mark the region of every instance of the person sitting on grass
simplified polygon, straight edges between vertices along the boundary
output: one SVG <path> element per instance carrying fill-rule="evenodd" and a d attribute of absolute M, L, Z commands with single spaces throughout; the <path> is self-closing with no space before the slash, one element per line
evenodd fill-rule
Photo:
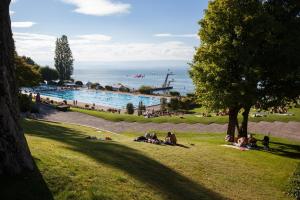
<path fill-rule="evenodd" d="M 264 150 L 270 151 L 269 150 L 269 146 L 270 138 L 268 136 L 264 136 L 264 138 L 262 142 L 263 146 L 264 146 Z"/>
<path fill-rule="evenodd" d="M 176 145 L 177 144 L 177 140 L 176 135 L 170 132 L 168 132 L 166 137 L 165 140 L 165 144 L 170 145 Z"/>
<path fill-rule="evenodd" d="M 252 136 L 252 134 L 249 134 L 247 147 L 250 149 L 256 149 L 258 147 L 257 144 L 257 139 Z"/>

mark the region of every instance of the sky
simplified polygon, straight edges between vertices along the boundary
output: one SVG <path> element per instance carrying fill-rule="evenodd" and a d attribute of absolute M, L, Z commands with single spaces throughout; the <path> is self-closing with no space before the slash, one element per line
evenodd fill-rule
<path fill-rule="evenodd" d="M 56 38 L 64 34 L 68 36 L 70 45 L 75 61 L 75 66 L 96 66 L 101 63 L 109 63 L 112 67 L 115 63 L 122 64 L 139 63 L 140 66 L 153 65 L 168 65 L 179 66 L 191 61 L 196 48 L 199 44 L 199 39 L 197 35 L 199 28 L 198 22 L 203 16 L 203 10 L 207 8 L 208 0 L 41 0 L 12 0 L 10 11 L 12 23 L 12 27 L 17 51 L 19 55 L 25 55 L 31 57 L 39 64 L 53 66 L 53 62 Z"/>

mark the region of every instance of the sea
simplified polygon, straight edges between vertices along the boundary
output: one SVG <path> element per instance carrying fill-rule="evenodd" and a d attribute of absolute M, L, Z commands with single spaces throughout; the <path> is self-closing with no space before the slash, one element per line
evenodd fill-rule
<path fill-rule="evenodd" d="M 112 85 L 121 84 L 126 86 L 132 89 L 137 89 L 143 85 L 155 87 L 161 87 L 165 81 L 166 75 L 171 72 L 175 75 L 170 76 L 169 81 L 172 80 L 170 85 L 173 86 L 173 90 L 179 92 L 183 95 L 194 92 L 194 86 L 188 72 L 189 69 L 186 67 L 177 67 L 169 68 L 165 67 L 129 68 L 102 67 L 94 67 L 90 68 L 88 67 L 86 68 L 74 69 L 74 73 L 73 77 L 75 80 L 79 80 L 85 83 L 90 82 L 95 83 L 99 83 L 103 86 L 108 85 Z"/>

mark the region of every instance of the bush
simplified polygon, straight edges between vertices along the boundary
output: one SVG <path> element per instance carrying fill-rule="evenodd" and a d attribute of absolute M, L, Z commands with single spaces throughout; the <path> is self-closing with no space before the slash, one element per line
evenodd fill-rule
<path fill-rule="evenodd" d="M 64 81 L 61 81 L 61 80 L 56 84 L 59 86 L 63 86 L 64 85 Z"/>
<path fill-rule="evenodd" d="M 152 94 L 152 91 L 150 90 L 154 89 L 150 86 L 141 86 L 138 91 L 142 94 Z"/>
<path fill-rule="evenodd" d="M 27 112 L 31 111 L 31 108 L 32 100 L 28 95 L 24 94 L 19 94 L 19 107 L 21 112 Z"/>
<path fill-rule="evenodd" d="M 195 94 L 193 93 L 187 93 L 186 96 L 190 98 L 194 98 L 195 96 Z"/>
<path fill-rule="evenodd" d="M 76 80 L 75 85 L 82 87 L 83 86 L 83 82 L 81 81 L 77 81 Z"/>
<path fill-rule="evenodd" d="M 130 89 L 126 87 L 123 86 L 119 88 L 119 91 L 122 92 L 130 92 Z"/>
<path fill-rule="evenodd" d="M 109 85 L 105 86 L 105 89 L 109 91 L 113 91 L 113 87 L 111 86 L 107 86 Z"/>
<path fill-rule="evenodd" d="M 53 81 L 49 81 L 48 80 L 47 85 L 56 86 L 57 84 L 57 83 Z"/>
<path fill-rule="evenodd" d="M 132 115 L 133 113 L 134 115 L 134 107 L 132 103 L 128 103 L 126 107 L 127 113 L 128 114 Z"/>
<path fill-rule="evenodd" d="M 99 86 L 101 85 L 98 83 L 92 83 L 90 87 L 92 89 L 97 89 L 98 85 Z"/>
<path fill-rule="evenodd" d="M 96 89 L 100 90 L 104 90 L 105 88 L 102 86 L 100 85 L 96 87 L 98 88 Z"/>
<path fill-rule="evenodd" d="M 170 91 L 170 95 L 172 96 L 176 96 L 179 97 L 180 95 L 181 94 L 177 91 Z"/>
<path fill-rule="evenodd" d="M 146 106 L 142 104 L 144 103 L 141 101 L 139 102 L 138 111 L 138 116 L 141 116 L 146 109 Z"/>
<path fill-rule="evenodd" d="M 167 103 L 167 99 L 165 98 L 161 98 L 160 101 L 160 107 L 161 111 L 166 111 L 168 106 Z"/>
<path fill-rule="evenodd" d="M 296 199 L 300 199 L 300 164 L 298 164 L 296 169 L 292 177 L 290 178 L 288 186 L 288 192 L 289 196 L 290 196 Z"/>
<path fill-rule="evenodd" d="M 168 104 L 168 108 L 171 110 L 175 111 L 179 109 L 180 107 L 180 102 L 178 98 L 171 98 L 170 102 Z"/>
<path fill-rule="evenodd" d="M 39 106 L 37 104 L 33 103 L 31 105 L 31 113 L 39 113 L 40 109 L 39 111 Z"/>
<path fill-rule="evenodd" d="M 186 98 L 182 98 L 180 101 L 180 108 L 185 110 L 189 110 L 195 108 L 197 105 L 194 101 L 193 99 L 185 97 Z"/>

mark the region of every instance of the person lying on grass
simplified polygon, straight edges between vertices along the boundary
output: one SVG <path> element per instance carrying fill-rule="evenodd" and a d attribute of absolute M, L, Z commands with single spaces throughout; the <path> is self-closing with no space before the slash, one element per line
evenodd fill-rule
<path fill-rule="evenodd" d="M 145 142 L 155 144 L 162 144 L 173 145 L 177 145 L 177 140 L 176 135 L 170 132 L 168 132 L 166 137 L 165 140 L 166 141 L 159 140 L 156 134 L 154 133 L 147 133 L 143 136 L 140 136 L 133 141 L 140 142 Z"/>

